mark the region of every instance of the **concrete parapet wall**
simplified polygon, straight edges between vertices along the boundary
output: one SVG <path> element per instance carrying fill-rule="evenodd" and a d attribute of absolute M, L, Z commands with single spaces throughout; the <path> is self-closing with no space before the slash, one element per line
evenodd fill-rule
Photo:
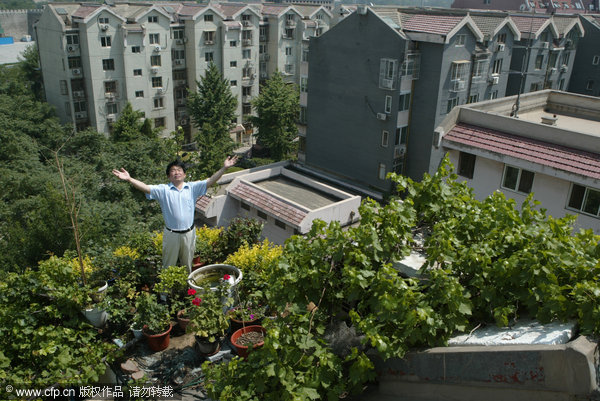
<path fill-rule="evenodd" d="M 491 346 L 441 347 L 407 354 L 404 359 L 392 359 L 385 362 L 377 362 L 376 366 L 379 373 L 379 392 L 386 395 L 397 396 L 413 400 L 509 400 L 513 401 L 548 400 L 571 400 L 575 397 L 586 396 L 598 390 L 597 377 L 597 344 L 584 337 L 579 337 L 566 344 L 554 345 Z"/>
<path fill-rule="evenodd" d="M 42 10 L 4 10 L 0 11 L 0 25 L 4 31 L 4 35 L 13 37 L 18 42 L 23 36 L 28 35 L 35 37 L 35 32 L 33 26 L 36 21 L 40 18 Z"/>

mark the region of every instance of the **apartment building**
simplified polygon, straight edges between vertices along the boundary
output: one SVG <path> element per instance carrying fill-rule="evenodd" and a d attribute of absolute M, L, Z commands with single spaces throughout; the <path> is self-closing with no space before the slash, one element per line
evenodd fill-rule
<path fill-rule="evenodd" d="M 399 172 L 418 180 L 429 170 L 431 147 L 435 128 L 455 106 L 484 100 L 505 97 L 509 92 L 513 65 L 519 54 L 517 50 L 525 35 L 537 36 L 540 41 L 549 29 L 553 30 L 552 45 L 556 65 L 566 57 L 574 57 L 576 41 L 584 32 L 576 17 L 543 16 L 543 22 L 533 30 L 523 28 L 510 13 L 502 12 L 466 10 L 442 10 L 387 7 L 358 7 L 357 11 L 344 18 L 326 34 L 311 43 L 309 100 L 307 112 L 308 129 L 304 139 L 305 147 L 298 157 L 308 166 L 332 173 L 370 189 L 389 191 L 391 183 L 385 178 L 390 171 Z M 564 62 L 567 66 L 566 71 L 549 70 L 546 81 L 552 88 L 567 87 L 572 59 Z M 526 76 L 533 80 L 538 66 L 533 60 Z M 541 89 L 528 82 L 524 92 Z M 547 59 L 540 64 L 545 69 L 549 64 Z M 571 39 L 568 49 L 563 47 Z"/>
<path fill-rule="evenodd" d="M 194 91 L 210 63 L 214 63 L 230 83 L 232 92 L 238 99 L 237 117 L 232 123 L 232 139 L 250 145 L 253 131 L 247 120 L 253 112 L 250 101 L 259 94 L 259 81 L 277 68 L 290 71 L 289 80 L 300 85 L 301 60 L 307 37 L 321 33 L 328 28 L 330 13 L 323 6 L 300 6 L 298 10 L 282 5 L 281 23 L 276 23 L 268 12 L 263 16 L 262 8 L 268 5 L 223 2 L 198 4 L 183 2 L 110 2 L 110 4 L 76 3 L 50 3 L 44 10 L 37 25 L 38 45 L 47 99 L 55 106 L 62 123 L 73 123 L 78 130 L 89 126 L 108 134 L 126 102 L 130 102 L 135 110 L 139 110 L 167 135 L 181 125 L 190 137 L 193 130 L 186 107 L 187 90 Z M 285 40 L 286 29 L 291 29 L 286 15 L 293 15 L 297 21 L 296 34 Z"/>
<path fill-rule="evenodd" d="M 573 66 L 572 73 L 568 89 L 571 92 L 587 95 L 596 96 L 600 96 L 600 48 L 597 43 L 600 43 L 600 15 L 581 15 L 580 19 L 585 31 L 585 36 L 580 38 Z"/>
<path fill-rule="evenodd" d="M 498 10 L 513 11 L 523 11 L 550 14 L 560 13 L 563 14 L 574 14 L 588 12 L 597 12 L 598 8 L 598 0 L 501 0 L 455 0 L 452 5 L 453 8 L 470 9 Z"/>
<path fill-rule="evenodd" d="M 515 96 L 456 107 L 437 128 L 432 150 L 430 173 L 436 170 L 442 157 L 447 154 L 455 167 L 458 177 L 472 187 L 477 198 L 482 200 L 497 190 L 520 205 L 531 192 L 550 216 L 558 218 L 570 214 L 578 215 L 575 228 L 592 229 L 596 234 L 600 234 L 600 139 L 600 98 L 551 90 L 524 94 L 520 98 L 521 106 L 518 115 L 514 115 Z"/>
<path fill-rule="evenodd" d="M 510 16 L 518 27 L 521 34 L 521 40 L 514 44 L 512 61 L 510 65 L 511 72 L 507 85 L 506 94 L 509 95 L 546 89 L 566 90 L 571 76 L 578 41 L 584 34 L 583 26 L 577 16 L 553 16 L 525 14 L 514 14 Z"/>

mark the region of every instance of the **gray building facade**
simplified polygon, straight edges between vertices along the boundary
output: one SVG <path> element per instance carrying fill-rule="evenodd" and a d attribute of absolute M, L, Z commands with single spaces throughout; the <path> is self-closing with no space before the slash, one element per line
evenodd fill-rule
<path fill-rule="evenodd" d="M 568 88 L 569 92 L 573 92 L 586 95 L 596 96 L 600 96 L 600 15 L 587 15 L 579 17 L 585 31 L 585 36 L 578 41 L 577 52 L 574 63 L 572 76 Z"/>

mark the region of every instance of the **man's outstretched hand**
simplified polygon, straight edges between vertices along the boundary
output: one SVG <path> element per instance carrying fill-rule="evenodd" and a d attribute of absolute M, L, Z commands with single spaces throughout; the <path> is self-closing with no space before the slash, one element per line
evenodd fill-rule
<path fill-rule="evenodd" d="M 115 176 L 122 180 L 127 181 L 131 178 L 128 172 L 123 168 L 120 169 L 122 170 L 113 169 L 112 172 Z"/>
<path fill-rule="evenodd" d="M 229 168 L 235 165 L 238 159 L 238 156 L 236 155 L 232 157 L 230 156 L 225 160 L 224 165 L 223 165 L 225 169 Z"/>

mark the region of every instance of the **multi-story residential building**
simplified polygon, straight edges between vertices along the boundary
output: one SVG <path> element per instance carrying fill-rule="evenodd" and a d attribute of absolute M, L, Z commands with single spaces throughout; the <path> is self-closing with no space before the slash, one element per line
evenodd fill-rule
<path fill-rule="evenodd" d="M 467 10 L 435 10 L 383 7 L 359 7 L 356 12 L 343 19 L 326 34 L 311 43 L 309 100 L 307 113 L 308 123 L 304 151 L 298 155 L 309 166 L 333 173 L 368 188 L 389 191 L 391 183 L 385 178 L 389 171 L 401 172 L 417 180 L 429 169 L 431 145 L 435 128 L 455 106 L 487 99 L 501 98 L 508 94 L 513 73 L 509 69 L 519 55 L 517 49 L 525 34 L 539 38 L 551 31 L 553 62 L 568 64 L 564 71 L 548 70 L 546 84 L 554 88 L 567 86 L 571 61 L 564 57 L 574 57 L 575 41 L 584 33 L 576 17 L 541 17 L 542 24 L 530 30 L 531 23 L 522 29 L 510 13 Z M 527 78 L 533 80 L 538 66 L 533 59 Z M 524 92 L 538 89 L 528 81 Z M 538 59 L 545 73 L 548 61 Z"/>
<path fill-rule="evenodd" d="M 250 144 L 252 131 L 247 119 L 252 113 L 251 99 L 259 94 L 259 78 L 265 79 L 277 68 L 288 75 L 290 81 L 299 85 L 308 67 L 302 67 L 308 37 L 319 35 L 328 29 L 331 13 L 323 6 L 273 6 L 284 11 L 277 22 L 271 18 L 268 5 L 221 2 L 199 4 L 178 2 L 148 3 L 128 2 L 110 4 L 74 3 L 52 3 L 47 6 L 37 25 L 39 51 L 47 98 L 55 106 L 62 123 L 72 122 L 79 130 L 89 125 L 107 134 L 126 102 L 130 102 L 135 110 L 140 110 L 167 134 L 181 125 L 190 137 L 192 129 L 186 107 L 187 90 L 194 91 L 210 63 L 214 63 L 230 83 L 232 92 L 238 99 L 237 117 L 232 123 L 232 136 L 236 141 Z M 268 9 L 263 16 L 262 7 Z"/>
<path fill-rule="evenodd" d="M 520 99 L 521 107 L 517 118 L 513 115 L 516 96 L 457 107 L 447 116 L 437 129 L 432 153 L 430 171 L 436 170 L 442 157 L 447 153 L 459 177 L 473 187 L 476 198 L 483 199 L 496 191 L 501 191 L 509 198 L 515 199 L 517 205 L 521 205 L 529 193 L 533 193 L 535 199 L 540 201 L 547 214 L 557 218 L 570 214 L 578 214 L 576 228 L 593 229 L 596 234 L 600 234 L 600 137 L 600 99 L 564 92 L 547 90 L 523 95 Z"/>
<path fill-rule="evenodd" d="M 510 67 L 512 73 L 509 77 L 506 94 L 509 95 L 546 89 L 566 90 L 570 79 L 578 40 L 584 33 L 583 27 L 577 16 L 554 16 L 523 14 L 514 14 L 510 16 L 518 27 L 521 34 L 521 40 L 514 45 L 512 61 Z"/>
<path fill-rule="evenodd" d="M 600 96 L 600 48 L 597 43 L 600 43 L 600 15 L 582 15 L 580 18 L 585 31 L 585 36 L 580 38 L 573 66 L 573 70 L 568 89 L 569 91 L 586 95 Z"/>
<path fill-rule="evenodd" d="M 517 11 L 522 11 L 551 14 L 559 13 L 566 14 L 572 14 L 588 12 L 597 12 L 598 8 L 598 0 L 562 0 L 558 1 L 552 0 L 455 0 L 452 4 L 452 8 L 471 9 L 496 10 Z"/>

